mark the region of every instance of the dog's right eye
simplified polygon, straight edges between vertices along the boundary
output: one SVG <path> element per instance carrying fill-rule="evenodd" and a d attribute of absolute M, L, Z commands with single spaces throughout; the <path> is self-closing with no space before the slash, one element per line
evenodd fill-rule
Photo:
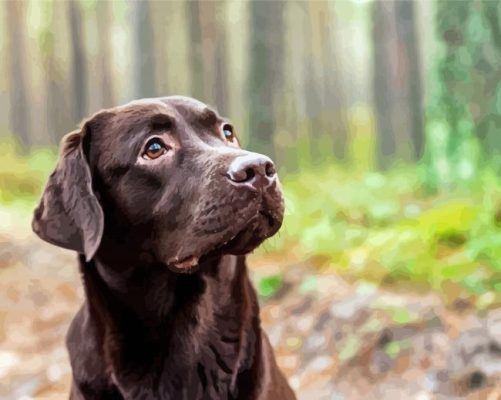
<path fill-rule="evenodd" d="M 222 130 L 223 128 L 223 134 L 226 140 L 232 142 L 234 138 L 233 127 L 229 124 L 224 124 Z"/>
<path fill-rule="evenodd" d="M 143 158 L 151 160 L 155 159 L 163 155 L 167 151 L 167 147 L 166 146 L 160 139 L 156 138 L 154 138 L 148 142 L 145 148 L 145 150 L 143 154 Z"/>

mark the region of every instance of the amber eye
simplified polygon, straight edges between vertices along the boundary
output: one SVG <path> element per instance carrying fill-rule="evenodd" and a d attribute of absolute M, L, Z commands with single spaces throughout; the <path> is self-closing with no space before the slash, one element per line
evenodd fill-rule
<path fill-rule="evenodd" d="M 154 138 L 149 141 L 146 146 L 143 154 L 143 158 L 150 159 L 150 160 L 155 159 L 159 157 L 164 154 L 167 150 L 167 148 L 165 144 L 159 139 L 158 138 Z"/>
<path fill-rule="evenodd" d="M 231 141 L 234 139 L 233 127 L 231 125 L 227 124 L 226 124 L 224 125 L 223 126 L 223 133 L 226 140 Z"/>

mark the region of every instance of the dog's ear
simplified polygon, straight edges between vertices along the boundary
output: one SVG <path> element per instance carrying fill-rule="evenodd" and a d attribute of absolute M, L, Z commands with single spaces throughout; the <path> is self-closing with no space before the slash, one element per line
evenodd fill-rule
<path fill-rule="evenodd" d="M 40 202 L 34 213 L 32 224 L 33 231 L 42 239 L 52 244 L 84 254 L 87 261 L 91 260 L 100 245 L 104 226 L 104 217 L 102 208 L 92 188 L 92 177 L 86 155 L 87 145 L 90 140 L 89 123 L 83 125 L 81 129 L 68 134 L 62 139 L 60 157 L 56 168 L 49 178 Z"/>

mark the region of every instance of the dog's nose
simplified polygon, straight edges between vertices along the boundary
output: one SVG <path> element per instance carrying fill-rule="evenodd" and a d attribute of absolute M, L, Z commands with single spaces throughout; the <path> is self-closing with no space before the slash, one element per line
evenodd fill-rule
<path fill-rule="evenodd" d="M 239 184 L 245 184 L 250 185 L 257 189 L 270 183 L 276 176 L 276 172 L 275 167 L 272 161 L 269 157 L 255 153 L 251 153 L 244 156 L 239 156 L 233 160 L 229 167 L 227 175 L 232 182 Z"/>

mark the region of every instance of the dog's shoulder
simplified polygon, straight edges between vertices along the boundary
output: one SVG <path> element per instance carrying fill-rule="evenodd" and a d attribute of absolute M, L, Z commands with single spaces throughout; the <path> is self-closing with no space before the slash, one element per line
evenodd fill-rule
<path fill-rule="evenodd" d="M 66 345 L 69 353 L 71 366 L 73 371 L 72 398 L 102 398 L 105 394 L 107 399 L 122 399 L 122 397 L 112 381 L 111 377 L 107 370 L 104 356 L 102 348 L 99 344 L 97 328 L 89 316 L 88 307 L 85 302 L 79 310 L 71 322 L 66 338 Z"/>

